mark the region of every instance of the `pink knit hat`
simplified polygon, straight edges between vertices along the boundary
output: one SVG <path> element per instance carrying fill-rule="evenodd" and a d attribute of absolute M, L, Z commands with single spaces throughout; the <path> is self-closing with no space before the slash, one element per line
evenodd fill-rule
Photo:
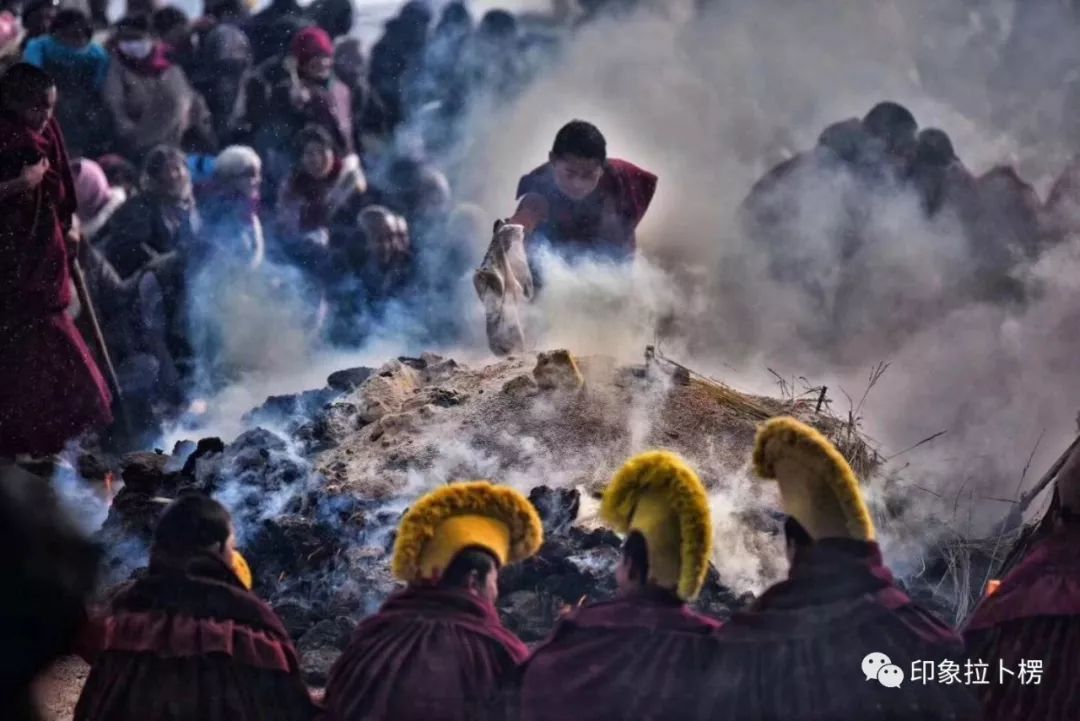
<path fill-rule="evenodd" d="M 74 179 L 75 191 L 77 206 L 77 214 L 81 222 L 87 222 L 94 218 L 109 200 L 110 185 L 106 176 L 100 165 L 91 159 L 78 159 L 74 164 L 77 168 Z"/>

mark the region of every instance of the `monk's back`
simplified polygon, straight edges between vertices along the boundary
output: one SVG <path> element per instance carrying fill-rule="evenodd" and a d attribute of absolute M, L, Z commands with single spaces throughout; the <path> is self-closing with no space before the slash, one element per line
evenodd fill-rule
<path fill-rule="evenodd" d="M 500 625 L 494 607 L 464 591 L 431 588 L 406 590 L 389 599 L 380 612 L 358 625 L 353 640 L 332 669 L 326 693 L 326 706 L 331 719 L 338 721 L 471 721 L 499 714 L 505 687 L 525 653 L 525 647 Z"/>
<path fill-rule="evenodd" d="M 553 721 L 572 718 L 578 721 L 613 721 L 647 719 L 674 721 L 697 718 L 699 675 L 713 645 L 711 634 L 719 624 L 690 610 L 677 599 L 641 596 L 600 603 L 581 609 L 561 622 L 550 640 L 536 650 L 523 669 L 521 687 L 521 720 L 526 721 Z"/>

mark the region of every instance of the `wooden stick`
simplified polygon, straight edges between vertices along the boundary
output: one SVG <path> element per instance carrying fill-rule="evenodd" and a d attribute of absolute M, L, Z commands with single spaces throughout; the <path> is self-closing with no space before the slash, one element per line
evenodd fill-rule
<path fill-rule="evenodd" d="M 71 262 L 72 276 L 82 309 L 86 312 L 93 338 L 104 367 L 105 374 L 115 398 L 117 413 L 126 433 L 130 437 L 133 430 L 124 404 L 122 390 L 99 321 L 95 306 L 89 292 L 84 273 L 77 258 L 72 258 Z"/>
<path fill-rule="evenodd" d="M 1080 435 L 1073 441 L 1030 491 L 1022 495 L 1019 501 L 1020 512 L 1024 512 L 1034 500 L 1049 484 L 1055 480 L 1057 475 L 1072 453 L 1080 443 Z"/>

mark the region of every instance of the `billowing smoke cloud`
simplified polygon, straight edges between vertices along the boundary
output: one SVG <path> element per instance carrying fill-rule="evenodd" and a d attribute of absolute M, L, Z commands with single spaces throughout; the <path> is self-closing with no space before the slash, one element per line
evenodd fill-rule
<path fill-rule="evenodd" d="M 749 391 L 776 394 L 773 371 L 827 387 L 832 411 L 851 418 L 878 443 L 887 464 L 869 488 L 876 508 L 887 507 L 896 475 L 912 489 L 900 522 L 881 530 L 891 562 L 904 574 L 918 571 L 931 529 L 947 524 L 963 533 L 983 533 L 1006 513 L 1037 440 L 1028 485 L 1070 439 L 1080 401 L 1074 388 L 1080 361 L 1076 326 L 1080 249 L 1068 241 L 1014 270 L 1024 302 L 1006 303 L 981 297 L 971 271 L 982 253 L 953 215 L 927 219 L 914 192 L 869 190 L 846 174 L 814 170 L 795 184 L 794 229 L 783 256 L 812 283 L 779 282 L 771 269 L 778 251 L 745 232 L 738 210 L 754 181 L 779 160 L 810 148 L 825 125 L 862 114 L 886 97 L 907 104 L 922 124 L 946 129 L 966 166 L 978 175 L 998 163 L 1020 161 L 1025 175 L 1044 192 L 1066 157 L 1062 109 L 1070 95 L 1045 73 L 1036 111 L 1020 116 L 1007 110 L 1022 101 L 1032 67 L 1058 67 L 1056 50 L 1072 52 L 1073 27 L 1063 22 L 1025 66 L 1000 64 L 1029 42 L 1013 35 L 1012 4 L 1003 0 L 961 12 L 929 0 L 859 4 L 836 1 L 728 3 L 717 0 L 704 16 L 690 19 L 690 2 L 669 3 L 626 20 L 588 25 L 568 40 L 560 60 L 513 102 L 478 102 L 461 145 L 453 149 L 455 199 L 476 202 L 490 218 L 509 216 L 518 177 L 544 161 L 556 129 L 573 116 L 590 119 L 605 132 L 612 152 L 660 175 L 659 193 L 638 235 L 643 256 L 632 270 L 547 258 L 545 291 L 531 312 L 531 346 L 565 346 L 579 354 L 602 353 L 637 362 L 646 344 L 661 339 L 666 350 L 692 366 Z M 328 372 L 348 365 L 378 365 L 393 355 L 431 350 L 416 331 L 416 304 L 389 309 L 362 351 L 345 355 L 305 348 L 299 355 L 258 345 L 266 338 L 249 339 L 261 356 L 287 360 L 283 367 L 250 369 L 218 396 L 208 427 L 238 432 L 240 414 L 267 396 L 320 385 Z M 736 588 L 756 588 L 777 574 L 775 541 L 745 530 L 742 511 L 760 508 L 759 491 L 742 472 L 724 480 L 714 498 L 724 577 Z M 480 474 L 498 468 L 492 455 L 457 441 L 447 444 L 433 467 L 414 472 L 408 491 L 419 493 L 465 467 Z M 464 276 L 452 307 L 469 322 L 466 338 L 441 349 L 464 361 L 485 356 L 481 315 Z M 854 204 L 861 212 L 865 242 L 854 255 L 844 252 L 836 223 Z M 547 459 L 538 459 L 534 471 L 505 479 L 524 488 L 538 478 L 571 482 Z M 1020 28 L 1054 16 L 1051 3 L 1029 3 L 1015 20 Z M 274 332 L 272 343 L 297 344 L 296 336 Z M 884 361 L 890 366 L 869 388 L 872 370 Z M 902 452 L 940 430 L 947 432 L 933 442 Z M 507 439 L 527 455 L 529 439 Z M 479 263 L 486 237 L 473 248 Z M 648 424 L 648 407 L 633 422 Z"/>
<path fill-rule="evenodd" d="M 828 386 L 833 410 L 843 415 L 857 405 L 876 363 L 891 363 L 859 409 L 862 426 L 890 456 L 941 430 L 947 434 L 890 462 L 905 478 L 945 495 L 961 487 L 977 533 L 1009 507 L 991 498 L 1013 498 L 1027 457 L 1042 434 L 1027 482 L 1050 463 L 1075 431 L 1078 338 L 1065 330 L 1075 314 L 1077 251 L 1067 243 L 1018 273 L 1029 300 L 1021 306 L 976 300 L 969 279 L 981 250 L 948 214 L 927 221 L 913 192 L 874 193 L 847 186 L 851 178 L 809 175 L 800 196 L 796 258 L 821 292 L 772 280 L 768 249 L 742 231 L 737 212 L 752 183 L 772 164 L 792 151 L 809 149 L 826 124 L 864 114 L 877 100 L 894 99 L 910 107 L 922 124 L 947 130 L 964 162 L 976 174 L 1020 158 L 1027 177 L 1044 191 L 1064 160 L 1044 161 L 1063 140 L 1054 134 L 1061 120 L 1043 115 L 1005 124 L 1001 110 L 1017 98 L 1005 89 L 1021 83 L 1020 69 L 999 64 L 1010 53 L 1011 5 L 1002 2 L 962 13 L 929 2 L 854 4 L 823 0 L 811 3 L 717 3 L 705 17 L 686 23 L 686 8 L 674 3 L 661 15 L 644 11 L 632 20 L 586 27 L 570 42 L 560 63 L 513 104 L 479 109 L 459 189 L 495 215 L 507 215 L 518 176 L 543 161 L 557 127 L 573 116 L 592 120 L 606 133 L 611 151 L 660 175 L 658 196 L 638 235 L 647 260 L 631 275 L 587 265 L 558 272 L 540 306 L 550 312 L 539 347 L 564 340 L 579 353 L 614 351 L 634 360 L 657 333 L 653 322 L 673 311 L 666 342 L 690 363 L 755 391 L 776 392 L 766 368 Z M 835 221 L 853 195 L 862 203 L 872 241 L 848 259 L 842 255 Z M 1019 22 L 1030 23 L 1039 10 L 1025 7 Z M 1074 33 L 1075 20 L 1048 40 Z M 642 282 L 665 272 L 669 283 Z M 1064 103 L 1064 88 L 1048 90 Z"/>

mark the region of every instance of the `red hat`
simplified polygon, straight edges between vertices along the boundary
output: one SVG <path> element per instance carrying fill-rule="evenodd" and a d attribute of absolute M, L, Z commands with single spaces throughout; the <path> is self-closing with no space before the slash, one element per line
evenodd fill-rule
<path fill-rule="evenodd" d="M 295 57 L 299 66 L 304 66 L 311 60 L 318 57 L 332 57 L 334 52 L 334 45 L 328 33 L 319 27 L 309 27 L 301 30 L 294 35 L 290 48 L 290 54 Z"/>

